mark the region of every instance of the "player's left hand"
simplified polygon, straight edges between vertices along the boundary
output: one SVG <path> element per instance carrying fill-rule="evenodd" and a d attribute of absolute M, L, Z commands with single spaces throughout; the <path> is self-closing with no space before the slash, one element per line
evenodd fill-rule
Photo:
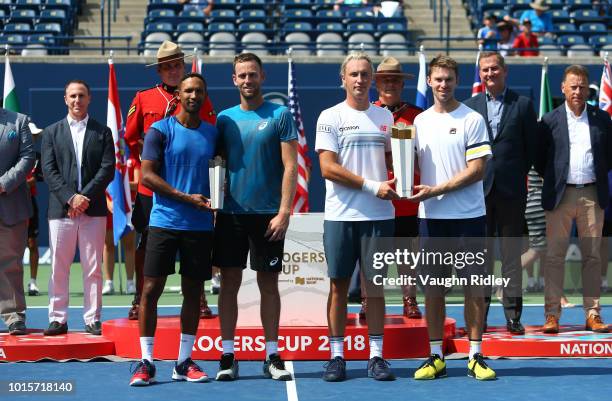
<path fill-rule="evenodd" d="M 271 219 L 264 235 L 269 241 L 279 241 L 284 239 L 287 230 L 289 225 L 290 213 L 283 212 L 279 212 L 275 217 Z"/>
<path fill-rule="evenodd" d="M 434 191 L 433 187 L 426 185 L 417 185 L 413 187 L 413 188 L 416 193 L 413 194 L 413 196 L 406 198 L 409 200 L 415 202 L 420 202 L 435 196 L 437 196 Z"/>

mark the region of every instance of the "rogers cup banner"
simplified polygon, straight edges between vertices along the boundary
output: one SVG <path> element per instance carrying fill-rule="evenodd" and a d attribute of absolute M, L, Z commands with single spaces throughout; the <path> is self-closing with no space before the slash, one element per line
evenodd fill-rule
<path fill-rule="evenodd" d="M 113 202 L 113 232 L 114 244 L 117 245 L 121 237 L 132 230 L 131 218 L 132 212 L 129 182 L 129 175 L 127 169 L 128 149 L 124 140 L 124 128 L 119 99 L 116 79 L 114 67 L 112 59 L 109 59 L 109 85 L 108 94 L 107 125 L 112 132 L 114 144 L 116 161 L 114 179 L 108 187 L 107 191 Z"/>
<path fill-rule="evenodd" d="M 327 276 L 327 266 L 323 249 L 322 233 L 323 225 L 323 213 L 312 213 L 301 215 L 293 215 L 290 220 L 290 224 L 285 241 L 283 261 L 277 261 L 282 264 L 283 268 L 279 276 L 279 290 L 281 298 L 281 307 L 280 326 L 320 326 L 327 327 L 327 319 L 326 315 L 329 280 Z M 256 273 L 248 267 L 243 273 L 242 283 L 238 296 L 238 305 L 239 309 L 237 325 L 241 327 L 254 326 L 261 326 L 260 313 L 260 296 L 256 278 Z"/>

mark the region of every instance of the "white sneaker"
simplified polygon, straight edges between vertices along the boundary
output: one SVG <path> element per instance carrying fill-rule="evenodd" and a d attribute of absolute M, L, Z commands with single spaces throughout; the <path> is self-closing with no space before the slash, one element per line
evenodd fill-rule
<path fill-rule="evenodd" d="M 286 369 L 284 363 L 278 354 L 272 354 L 264 361 L 263 368 L 264 377 L 269 378 L 276 380 L 283 381 L 287 381 L 292 380 L 292 376 L 290 372 Z"/>
<path fill-rule="evenodd" d="M 219 293 L 220 287 L 220 275 L 218 274 L 215 275 L 214 274 L 211 280 L 211 284 L 210 293 L 214 295 Z"/>
<path fill-rule="evenodd" d="M 113 295 L 115 291 L 114 290 L 114 286 L 112 281 L 110 280 L 106 280 L 103 287 L 102 291 L 102 295 Z"/>
<path fill-rule="evenodd" d="M 136 293 L 136 289 L 135 284 L 133 280 L 128 280 L 126 284 L 126 294 L 131 295 L 135 294 Z"/>
<path fill-rule="evenodd" d="M 38 296 L 39 294 L 39 290 L 35 282 L 30 282 L 28 285 L 28 295 L 31 296 Z"/>

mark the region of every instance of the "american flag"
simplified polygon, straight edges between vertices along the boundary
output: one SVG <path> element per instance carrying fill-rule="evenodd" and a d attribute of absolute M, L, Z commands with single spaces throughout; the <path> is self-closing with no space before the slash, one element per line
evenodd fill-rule
<path fill-rule="evenodd" d="M 474 78 L 474 82 L 472 88 L 472 96 L 476 96 L 480 93 L 484 93 L 485 89 L 483 84 L 480 79 L 479 72 L 479 67 L 480 49 L 477 54 L 475 68 Z"/>
<path fill-rule="evenodd" d="M 288 60 L 288 88 L 289 108 L 295 121 L 298 131 L 298 153 L 297 157 L 298 165 L 298 174 L 296 192 L 292 209 L 294 213 L 305 213 L 309 211 L 308 192 L 308 183 L 311 166 L 311 161 L 308 156 L 308 148 L 302 120 L 296 85 L 296 81 L 293 63 L 291 57 Z"/>
<path fill-rule="evenodd" d="M 605 59 L 603 69 L 600 85 L 599 92 L 599 108 L 604 111 L 605 111 L 612 117 L 612 71 L 609 63 L 607 59 Z"/>

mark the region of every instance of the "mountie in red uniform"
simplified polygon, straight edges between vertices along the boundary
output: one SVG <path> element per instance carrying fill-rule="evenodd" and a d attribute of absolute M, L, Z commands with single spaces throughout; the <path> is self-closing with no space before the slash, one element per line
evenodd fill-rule
<path fill-rule="evenodd" d="M 178 114 L 181 107 L 178 97 L 176 97 L 174 92 L 175 88 L 170 87 L 165 84 L 159 84 L 154 87 L 137 92 L 128 112 L 125 134 L 125 140 L 129 147 L 132 155 L 139 155 L 141 150 L 139 143 L 144 137 L 149 128 L 153 123 L 166 117 Z M 216 117 L 210 97 L 208 95 L 200 110 L 200 119 L 209 123 L 215 125 L 216 121 Z M 149 197 L 153 195 L 151 191 L 139 182 L 138 187 L 138 192 Z"/>
<path fill-rule="evenodd" d="M 373 103 L 377 106 L 385 108 L 392 112 L 395 124 L 402 123 L 409 125 L 413 125 L 415 117 L 423 111 L 422 109 L 409 103 L 402 102 L 398 105 L 394 107 L 390 107 L 382 104 L 382 103 L 379 99 Z M 418 203 L 406 200 L 394 200 L 393 204 L 395 208 L 395 216 L 416 216 L 418 213 Z M 415 169 L 414 180 L 414 185 L 419 185 L 420 181 L 420 177 Z M 389 171 L 389 179 L 393 179 L 393 173 Z"/>

